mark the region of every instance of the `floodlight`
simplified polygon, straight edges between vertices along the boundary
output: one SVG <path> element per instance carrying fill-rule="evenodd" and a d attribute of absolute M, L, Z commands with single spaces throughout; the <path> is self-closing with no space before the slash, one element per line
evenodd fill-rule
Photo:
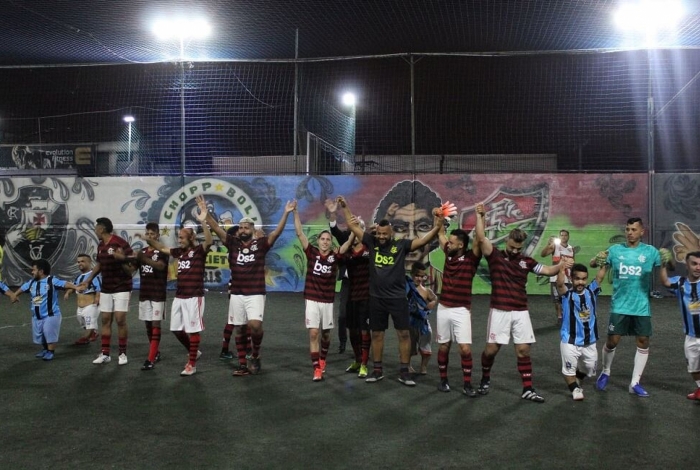
<path fill-rule="evenodd" d="M 346 92 L 342 97 L 342 101 L 344 105 L 349 106 L 355 106 L 356 104 L 357 98 L 355 94 L 351 92 Z"/>
<path fill-rule="evenodd" d="M 614 15 L 615 22 L 619 28 L 625 31 L 652 34 L 658 31 L 665 30 L 673 30 L 681 20 L 684 14 L 684 9 L 681 1 L 677 0 L 644 0 L 633 3 L 626 3 L 621 5 Z"/>
<path fill-rule="evenodd" d="M 134 117 L 130 115 L 127 115 L 123 117 L 123 121 L 127 123 L 132 123 L 136 120 L 135 119 Z"/>
<path fill-rule="evenodd" d="M 192 38 L 195 39 L 200 39 L 208 37 L 211 33 L 211 27 L 205 19 L 201 18 L 188 19 L 186 18 L 178 18 L 174 19 L 165 19 L 157 20 L 154 24 L 152 30 L 158 39 L 163 40 L 167 40 L 175 38 L 182 39 Z"/>

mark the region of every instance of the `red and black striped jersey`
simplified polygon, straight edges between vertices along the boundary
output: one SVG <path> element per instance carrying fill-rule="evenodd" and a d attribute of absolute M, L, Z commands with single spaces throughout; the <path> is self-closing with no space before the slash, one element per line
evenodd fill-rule
<path fill-rule="evenodd" d="M 112 234 L 110 238 L 106 243 L 102 240 L 99 242 L 97 252 L 97 261 L 100 265 L 100 272 L 102 276 L 102 292 L 109 294 L 121 292 L 130 292 L 132 289 L 132 276 L 123 269 L 124 262 L 115 258 L 114 253 L 120 248 L 125 256 L 133 256 L 133 251 L 127 241 L 120 237 Z"/>
<path fill-rule="evenodd" d="M 154 262 L 160 261 L 166 264 L 166 269 L 162 271 L 158 270 L 147 264 L 141 263 L 139 268 L 140 276 L 140 286 L 139 301 L 145 301 L 162 302 L 166 300 L 167 280 L 167 267 L 170 257 L 166 254 L 149 246 L 141 252 L 143 255 L 149 258 Z"/>
<path fill-rule="evenodd" d="M 345 253 L 345 258 L 347 267 L 350 286 L 349 301 L 360 301 L 369 299 L 369 293 L 370 251 L 365 245 L 362 245 L 362 249 L 358 251 L 353 250 Z"/>
<path fill-rule="evenodd" d="M 460 256 L 449 256 L 447 248 L 445 246 L 445 262 L 442 280 L 443 280 L 440 301 L 441 304 L 447 307 L 460 307 L 471 308 L 472 294 L 472 282 L 477 270 L 480 259 L 470 250 Z"/>
<path fill-rule="evenodd" d="M 272 247 L 269 243 L 267 237 L 255 238 L 244 244 L 238 237 L 228 235 L 225 244 L 229 253 L 229 262 L 231 273 L 231 281 L 229 285 L 229 292 L 234 295 L 265 295 L 266 291 L 265 280 L 265 257 L 267 253 Z"/>
<path fill-rule="evenodd" d="M 207 253 L 202 244 L 186 249 L 178 248 L 170 249 L 171 256 L 178 259 L 176 298 L 187 298 L 200 297 L 204 296 L 204 284 L 205 264 Z"/>
<path fill-rule="evenodd" d="M 340 258 L 336 253 L 332 252 L 327 255 L 322 255 L 319 249 L 309 244 L 305 250 L 307 261 L 307 268 L 305 280 L 304 295 L 304 299 L 327 303 L 333 303 L 335 296 L 335 288 L 338 266 Z"/>
<path fill-rule="evenodd" d="M 486 257 L 489 266 L 492 289 L 489 307 L 506 311 L 522 311 L 528 309 L 526 288 L 527 276 L 530 272 L 539 274 L 543 266 L 532 258 L 524 256 L 509 257 L 505 253 L 494 248 L 491 254 Z"/>

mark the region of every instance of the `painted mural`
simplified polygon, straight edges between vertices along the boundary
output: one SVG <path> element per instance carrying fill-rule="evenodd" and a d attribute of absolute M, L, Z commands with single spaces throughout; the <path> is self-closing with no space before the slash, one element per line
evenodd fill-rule
<path fill-rule="evenodd" d="M 5 251 L 2 270 L 4 282 L 15 286 L 27 279 L 32 261 L 41 258 L 49 259 L 57 276 L 71 279 L 77 275 L 76 256 L 81 253 L 95 254 L 97 242 L 94 232 L 94 219 L 105 216 L 113 221 L 116 233 L 129 241 L 136 250 L 144 247 L 137 235 L 149 221 L 157 221 L 162 226 L 162 239 L 168 246 L 176 246 L 176 229 L 194 222 L 195 195 L 204 194 L 211 212 L 224 229 L 245 216 L 253 218 L 259 228 L 268 234 L 278 224 L 286 200 L 298 199 L 301 219 L 311 238 L 327 226 L 329 216 L 324 202 L 341 194 L 347 198 L 353 212 L 370 223 L 389 218 L 398 237 L 419 237 L 432 229 L 431 209 L 448 200 L 456 204 L 460 212 L 450 221 L 450 228 L 473 229 L 475 219 L 474 208 L 478 202 L 486 202 L 488 237 L 501 248 L 510 230 L 518 226 L 530 233 L 524 253 L 548 263 L 549 259 L 538 256 L 548 238 L 567 228 L 578 259 L 585 262 L 611 244 L 623 240 L 625 219 L 636 215 L 647 219 L 649 195 L 647 174 L 512 174 L 472 175 L 456 174 L 413 177 L 402 175 L 360 176 L 273 176 L 180 178 L 176 177 L 120 178 L 43 177 L 39 178 L 0 178 L 0 239 Z M 657 175 L 654 187 L 656 213 L 655 246 L 672 247 L 679 261 L 683 261 L 685 252 L 699 249 L 700 219 L 700 175 Z M 291 219 L 266 260 L 268 291 L 302 291 L 305 265 Z M 210 252 L 207 263 L 206 282 L 208 289 L 224 289 L 230 279 L 226 249 L 218 242 Z M 434 286 L 439 290 L 443 256 L 434 243 L 407 259 L 407 265 L 417 260 L 429 262 Z M 548 279 L 531 276 L 527 291 L 534 294 L 548 294 Z M 482 266 L 474 286 L 475 293 L 489 293 L 488 271 Z"/>

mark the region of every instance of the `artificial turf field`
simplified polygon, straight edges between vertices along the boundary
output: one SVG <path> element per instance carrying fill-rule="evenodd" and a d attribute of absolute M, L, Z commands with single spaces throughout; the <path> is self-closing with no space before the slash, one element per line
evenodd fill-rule
<path fill-rule="evenodd" d="M 520 399 L 521 383 L 512 346 L 503 347 L 493 368 L 491 394 L 471 399 L 461 394 L 461 371 L 456 348 L 451 352 L 449 371 L 452 393 L 439 393 L 435 353 L 427 376 L 418 376 L 416 388 L 408 388 L 397 381 L 398 357 L 395 331 L 388 330 L 384 357 L 385 379 L 372 385 L 344 371 L 352 356 L 337 353 L 337 335 L 334 331 L 325 380 L 314 384 L 303 317 L 303 300 L 300 293 L 267 294 L 261 375 L 232 378 L 232 362 L 218 359 L 228 297 L 211 291 L 206 296 L 205 321 L 208 329 L 202 334 L 202 356 L 193 377 L 178 376 L 186 361 L 186 350 L 167 332 L 161 343 L 162 360 L 150 373 L 139 370 L 147 354 L 146 330 L 137 317 L 137 293 L 133 295 L 129 315 L 129 365 L 117 366 L 115 339 L 111 364 L 92 365 L 100 345 L 72 346 L 80 332 L 75 316 L 74 297 L 62 302 L 63 326 L 55 360 L 46 363 L 33 357 L 38 348 L 31 343 L 30 315 L 25 294 L 15 306 L 2 299 L 0 388 L 3 405 L 1 439 L 2 468 L 122 468 L 126 469 L 195 468 L 217 469 L 276 468 L 612 468 L 694 468 L 700 459 L 700 404 L 684 398 L 695 386 L 686 370 L 681 322 L 674 299 L 652 299 L 654 328 L 648 365 L 642 382 L 652 397 L 643 399 L 627 393 L 635 348 L 633 338 L 623 338 L 618 349 L 607 392 L 597 392 L 592 381 L 584 383 L 585 401 L 573 402 L 562 378 L 558 336 L 550 297 L 530 296 L 530 307 L 537 340 L 532 351 L 535 387 L 547 400 L 541 405 Z M 475 384 L 480 378 L 480 353 L 484 345 L 488 296 L 475 296 L 473 308 Z M 609 296 L 600 301 L 603 324 L 607 318 Z"/>

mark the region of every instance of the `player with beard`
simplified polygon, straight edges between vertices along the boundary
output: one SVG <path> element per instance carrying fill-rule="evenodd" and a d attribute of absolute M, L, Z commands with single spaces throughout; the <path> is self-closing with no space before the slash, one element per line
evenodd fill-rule
<path fill-rule="evenodd" d="M 568 260 L 568 265 L 560 264 L 546 267 L 530 257 L 521 255 L 528 234 L 519 228 L 512 229 L 506 241 L 506 246 L 504 251 L 495 249 L 491 241 L 485 235 L 485 219 L 486 213 L 484 203 L 476 205 L 477 218 L 476 223 L 476 237 L 482 253 L 488 262 L 492 287 L 487 336 L 487 343 L 481 358 L 482 366 L 482 376 L 480 385 L 477 391 L 482 395 L 489 394 L 491 369 L 502 345 L 508 344 L 512 335 L 517 359 L 517 368 L 523 384 L 522 399 L 543 404 L 544 400 L 535 390 L 532 385 L 532 365 L 530 355 L 530 345 L 536 341 L 528 310 L 526 284 L 528 273 L 551 276 L 557 274 L 562 267 L 570 268 L 573 260 Z"/>
<path fill-rule="evenodd" d="M 669 278 L 665 270 L 661 271 L 662 284 L 674 293 L 678 301 L 683 321 L 685 336 L 684 349 L 687 362 L 687 369 L 696 385 L 695 391 L 688 394 L 687 398 L 691 400 L 700 400 L 700 250 L 686 253 L 685 260 L 687 272 L 686 276 L 676 276 Z M 672 264 L 671 254 L 668 250 L 661 248 L 661 253 L 667 264 Z"/>
<path fill-rule="evenodd" d="M 99 299 L 101 288 L 101 277 L 97 276 L 92 281 L 90 286 L 84 291 L 76 291 L 77 303 L 77 318 L 79 323 L 85 331 L 84 335 L 74 342 L 75 345 L 87 345 L 96 340 L 98 336 L 96 332 L 99 314 Z M 79 285 L 91 274 L 92 260 L 88 254 L 78 254 L 77 263 L 80 274 L 73 280 L 74 284 Z M 67 290 L 63 299 L 68 299 L 72 290 Z"/>
<path fill-rule="evenodd" d="M 472 283 L 480 261 L 481 253 L 478 243 L 472 243 L 472 250 L 468 249 L 469 236 L 463 229 L 454 229 L 447 238 L 444 228 L 439 231 L 440 244 L 446 255 L 443 276 L 443 284 L 441 296 L 437 308 L 437 319 L 438 365 L 440 377 L 439 391 L 446 392 L 450 391 L 447 375 L 447 369 L 451 345 L 453 341 L 457 342 L 459 349 L 463 374 L 463 393 L 470 397 L 475 397 L 476 393 L 471 384 L 473 361 L 471 348 L 472 340 L 471 315 L 472 289 Z"/>
<path fill-rule="evenodd" d="M 416 386 L 415 382 L 409 372 L 409 366 L 411 347 L 409 328 L 409 311 L 406 293 L 405 260 L 407 254 L 425 246 L 436 236 L 443 223 L 443 219 L 439 208 L 433 209 L 434 227 L 422 238 L 396 240 L 393 236 L 392 225 L 385 219 L 381 220 L 377 226 L 375 235 L 364 232 L 360 227 L 356 219 L 352 219 L 352 214 L 344 198 L 340 195 L 337 200 L 344 211 L 350 228 L 356 237 L 360 238 L 370 251 L 370 328 L 372 332 L 372 344 L 374 365 L 372 374 L 366 379 L 366 383 L 376 383 L 384 378 L 382 361 L 385 331 L 388 327 L 388 320 L 391 315 L 397 333 L 399 342 L 400 370 L 399 381 L 408 386 Z"/>
<path fill-rule="evenodd" d="M 562 319 L 560 333 L 561 339 L 560 348 L 562 359 L 562 373 L 574 400 L 579 401 L 584 399 L 582 383 L 586 377 L 595 377 L 598 357 L 596 345 L 598 338 L 598 321 L 597 300 L 601 290 L 601 285 L 606 273 L 605 265 L 601 266 L 593 282 L 588 285 L 588 270 L 583 264 L 574 264 L 570 271 L 561 269 L 557 277 L 557 286 L 562 306 Z"/>
<path fill-rule="evenodd" d="M 217 235 L 224 240 L 229 254 L 229 263 L 231 271 L 231 281 L 229 285 L 230 296 L 228 314 L 228 322 L 234 325 L 234 336 L 239 364 L 233 373 L 234 377 L 260 373 L 260 349 L 263 337 L 263 320 L 266 294 L 265 279 L 265 257 L 281 234 L 290 213 L 295 207 L 295 201 L 288 201 L 277 227 L 267 236 L 254 237 L 255 230 L 255 221 L 249 217 L 243 217 L 240 221 L 237 236 L 227 235 L 212 216 L 208 217 L 207 221 Z M 246 324 L 251 337 L 252 349 L 249 364 L 246 359 L 246 349 L 247 337 L 242 329 Z"/>
<path fill-rule="evenodd" d="M 113 225 L 110 219 L 103 217 L 96 219 L 95 232 L 99 241 L 97 252 L 97 262 L 88 278 L 80 284 L 79 290 L 85 290 L 98 274 L 102 274 L 102 289 L 100 297 L 100 309 L 102 317 L 101 342 L 101 352 L 92 364 L 106 364 L 111 361 L 110 352 L 113 319 L 117 319 L 118 337 L 119 365 L 124 365 L 129 362 L 126 354 L 128 336 L 127 315 L 132 287 L 132 272 L 126 267 L 124 258 L 132 257 L 133 251 L 127 241 L 113 233 Z"/>
<path fill-rule="evenodd" d="M 313 381 L 321 381 L 326 368 L 326 359 L 330 345 L 331 336 L 330 332 L 333 327 L 333 305 L 335 297 L 335 286 L 340 256 L 332 250 L 332 240 L 331 233 L 327 230 L 322 231 L 317 238 L 318 248 L 311 245 L 303 229 L 295 202 L 294 213 L 295 231 L 305 253 L 307 260 L 304 294 L 305 304 L 305 323 L 309 333 L 310 354 L 313 368 Z M 319 339 L 319 329 L 322 331 Z"/>
<path fill-rule="evenodd" d="M 189 376 L 196 374 L 196 363 L 201 354 L 199 347 L 201 337 L 200 333 L 204 330 L 203 316 L 205 307 L 204 288 L 204 281 L 205 267 L 207 254 L 213 242 L 211 231 L 206 222 L 209 213 L 204 198 L 200 195 L 196 199 L 199 210 L 195 217 L 201 224 L 205 239 L 203 243 L 197 245 L 194 228 L 189 227 L 180 229 L 178 233 L 178 248 L 168 248 L 154 237 L 143 237 L 153 249 L 178 260 L 177 286 L 171 309 L 170 329 L 188 351 L 189 359 L 180 375 Z"/>
<path fill-rule="evenodd" d="M 660 252 L 655 247 L 641 242 L 645 232 L 641 217 L 628 218 L 625 229 L 626 243 L 613 245 L 606 251 L 599 253 L 591 262 L 597 265 L 606 264 L 610 266 L 613 281 L 607 339 L 602 351 L 602 371 L 596 382 L 596 387 L 601 391 L 606 389 L 609 379 L 616 348 L 622 336 L 635 336 L 637 347 L 631 380 L 628 389 L 629 393 L 645 399 L 650 394 L 639 384 L 648 360 L 650 338 L 652 334 L 651 311 L 649 295 L 651 289 L 653 272 L 656 267 L 661 267 L 660 277 L 666 268 L 661 262 Z"/>

